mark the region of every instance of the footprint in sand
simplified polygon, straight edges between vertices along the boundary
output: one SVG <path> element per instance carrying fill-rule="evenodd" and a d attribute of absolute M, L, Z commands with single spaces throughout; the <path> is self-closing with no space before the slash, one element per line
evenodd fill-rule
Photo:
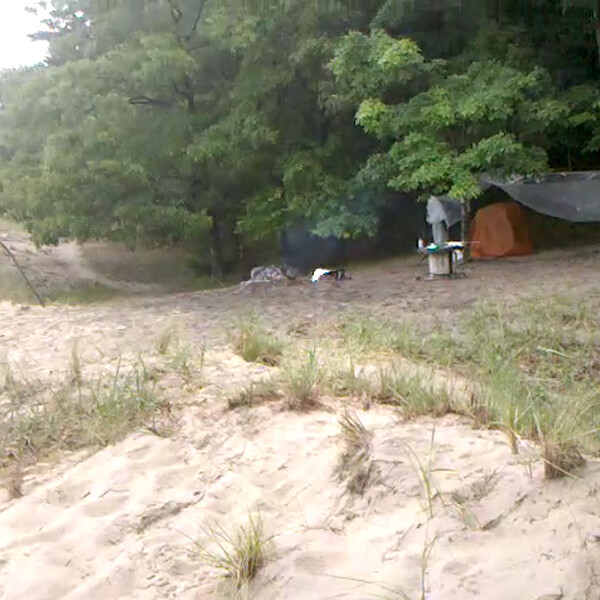
<path fill-rule="evenodd" d="M 133 462 L 138 462 L 145 461 L 149 456 L 155 449 L 154 445 L 150 442 L 146 442 L 141 446 L 128 451 L 126 454 L 129 459 Z"/>
<path fill-rule="evenodd" d="M 79 509 L 80 513 L 87 517 L 100 518 L 113 515 L 126 504 L 129 499 L 129 494 L 124 492 L 109 492 L 107 494 L 95 500 L 91 500 L 84 503 Z"/>
<path fill-rule="evenodd" d="M 463 575 L 470 570 L 471 565 L 457 560 L 451 559 L 442 567 L 442 572 L 452 575 Z"/>
<path fill-rule="evenodd" d="M 309 552 L 304 552 L 295 558 L 294 565 L 299 571 L 312 574 L 313 573 L 322 571 L 324 567 L 325 563 L 322 556 L 318 554 Z"/>
<path fill-rule="evenodd" d="M 42 544 L 46 543 L 53 544 L 60 541 L 63 537 L 68 527 L 64 524 L 58 524 L 42 528 L 34 533 L 18 537 L 13 542 L 3 546 L 2 549 L 7 551 L 16 548 L 25 547 L 36 544 Z"/>
<path fill-rule="evenodd" d="M 185 467 L 175 467 L 166 469 L 159 471 L 156 475 L 155 485 L 157 490 L 176 487 L 182 488 L 181 482 L 189 482 L 188 489 L 195 489 L 199 487 L 199 469 L 196 467 Z"/>

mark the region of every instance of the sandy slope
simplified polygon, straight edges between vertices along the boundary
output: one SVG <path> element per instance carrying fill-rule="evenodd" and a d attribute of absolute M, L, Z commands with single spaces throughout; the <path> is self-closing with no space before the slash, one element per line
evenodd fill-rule
<path fill-rule="evenodd" d="M 577 259 L 557 256 L 475 266 L 466 281 L 425 285 L 415 282 L 420 264 L 396 263 L 358 273 L 346 286 L 266 289 L 257 292 L 229 291 L 132 300 L 98 306 L 33 308 L 0 304 L 0 360 L 8 359 L 17 370 L 44 381 L 66 367 L 73 340 L 79 338 L 86 369 L 112 368 L 120 353 L 129 358 L 150 351 L 156 334 L 169 322 L 179 326 L 192 346 L 209 341 L 204 390 L 182 395 L 176 387 L 168 389 L 180 421 L 173 437 L 167 440 L 141 431 L 97 454 L 66 457 L 60 464 L 40 465 L 26 474 L 25 497 L 12 501 L 0 490 L 0 600 L 213 599 L 218 577 L 199 560 L 192 540 L 201 537 L 202 524 L 214 520 L 229 528 L 244 521 L 248 510 L 259 509 L 273 541 L 272 557 L 247 594 L 255 600 L 403 599 L 421 599 L 422 550 L 435 539 L 426 571 L 426 587 L 429 600 L 597 600 L 600 596 L 600 496 L 600 465 L 592 461 L 576 478 L 544 483 L 541 462 L 529 451 L 513 457 L 501 432 L 476 431 L 453 416 L 436 422 L 432 478 L 438 491 L 432 520 L 428 518 L 411 449 L 427 464 L 433 421 L 399 423 L 391 411 L 378 407 L 359 415 L 374 434 L 374 453 L 381 477 L 362 498 L 350 497 L 333 474 L 339 450 L 337 407 L 302 415 L 281 411 L 276 404 L 226 413 L 222 389 L 238 389 L 264 374 L 265 368 L 245 364 L 223 348 L 228 327 L 243 310 L 258 309 L 285 331 L 299 323 L 317 329 L 321 318 L 337 318 L 354 307 L 422 319 L 432 310 L 446 314 L 478 298 L 556 290 L 567 281 L 571 289 L 589 289 L 597 279 L 599 267 L 596 253 Z M 488 494 L 469 501 L 462 517 L 451 501 L 451 492 L 467 492 L 472 486 Z M 481 484 L 495 470 L 494 486 Z"/>
<path fill-rule="evenodd" d="M 594 572 L 600 558 L 600 543 L 593 537 L 600 525 L 600 465 L 590 464 L 582 478 L 543 483 L 538 462 L 534 464 L 531 479 L 524 464 L 511 455 L 502 434 L 476 431 L 451 416 L 436 423 L 432 477 L 440 496 L 434 501 L 434 517 L 428 520 L 410 447 L 424 463 L 428 460 L 433 421 L 400 424 L 388 410 L 374 410 L 360 415 L 375 435 L 375 452 L 382 480 L 361 498 L 350 497 L 332 475 L 338 450 L 336 414 L 326 412 L 298 415 L 281 412 L 273 406 L 226 414 L 213 401 L 188 409 L 181 437 L 171 440 L 140 433 L 79 463 L 64 467 L 21 499 L 3 504 L 0 509 L 0 587 L 2 600 L 104 600 L 108 598 L 189 599 L 213 598 L 217 579 L 194 554 L 193 538 L 199 538 L 201 523 L 214 520 L 228 527 L 244 520 L 248 509 L 259 509 L 273 538 L 272 560 L 251 587 L 250 598 L 300 600 L 402 598 L 383 589 L 401 588 L 410 598 L 420 598 L 421 558 L 424 545 L 436 539 L 427 570 L 428 599 L 450 600 L 474 598 L 535 600 L 545 596 L 570 599 L 597 598 L 600 591 Z M 495 469 L 495 481 L 483 499 L 469 502 L 469 526 L 478 522 L 484 530 L 471 529 L 449 500 L 451 493 L 482 481 Z"/>
<path fill-rule="evenodd" d="M 36 248 L 27 233 L 11 228 L 10 223 L 0 220 L 0 240 L 11 252 L 41 295 L 53 297 L 54 293 L 88 285 L 99 285 L 119 292 L 150 295 L 164 293 L 172 289 L 185 289 L 186 280 L 196 277 L 187 263 L 187 255 L 181 252 L 165 250 L 139 250 L 134 253 L 116 244 L 95 242 L 81 245 L 74 243 L 63 243 L 57 246 Z M 11 260 L 4 251 L 0 250 L 0 298 L 34 302 L 34 298 Z"/>

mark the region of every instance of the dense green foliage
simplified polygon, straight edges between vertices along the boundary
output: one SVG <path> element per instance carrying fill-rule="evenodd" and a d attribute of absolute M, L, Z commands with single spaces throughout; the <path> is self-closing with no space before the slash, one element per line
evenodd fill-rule
<path fill-rule="evenodd" d="M 51 0 L 52 12 L 36 37 L 51 41 L 47 65 L 3 74 L 0 78 L 0 210 L 26 223 L 38 243 L 106 238 L 134 245 L 184 244 L 198 252 L 210 251 L 215 273 L 228 262 L 223 248 L 242 248 L 253 241 L 268 239 L 298 220 L 308 221 L 318 234 L 345 237 L 376 234 L 382 210 L 405 193 L 447 193 L 466 200 L 478 196 L 478 173 L 529 174 L 552 168 L 596 168 L 600 146 L 600 113 L 595 2 L 546 0 L 420 0 L 270 0 Z"/>

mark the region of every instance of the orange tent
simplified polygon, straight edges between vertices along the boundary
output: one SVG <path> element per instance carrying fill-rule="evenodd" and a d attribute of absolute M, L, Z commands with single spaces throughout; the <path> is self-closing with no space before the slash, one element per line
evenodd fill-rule
<path fill-rule="evenodd" d="M 475 258 L 486 258 L 525 255 L 534 253 L 533 245 L 528 231 L 525 214 L 520 205 L 513 203 L 495 203 L 481 209 L 477 212 L 472 225 L 470 238 L 471 244 L 471 255 Z"/>

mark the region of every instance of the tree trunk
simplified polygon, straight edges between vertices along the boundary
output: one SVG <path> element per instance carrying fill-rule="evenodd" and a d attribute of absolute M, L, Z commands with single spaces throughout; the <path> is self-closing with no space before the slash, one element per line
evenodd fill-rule
<path fill-rule="evenodd" d="M 212 278 L 222 281 L 224 277 L 225 268 L 224 267 L 223 253 L 221 231 L 221 223 L 219 217 L 214 211 L 209 214 L 212 220 L 212 222 L 209 233 L 211 272 Z"/>
<path fill-rule="evenodd" d="M 597 2 L 594 13 L 594 28 L 595 32 L 598 51 L 598 61 L 600 65 L 600 0 L 597 0 Z"/>
<path fill-rule="evenodd" d="M 234 238 L 236 243 L 238 255 L 237 258 L 237 269 L 242 280 L 246 277 L 248 270 L 248 266 L 246 263 L 246 256 L 243 235 L 238 232 L 234 233 Z"/>
<path fill-rule="evenodd" d="M 594 25 L 595 32 L 598 51 L 598 61 L 600 65 L 600 21 L 597 15 Z"/>
<path fill-rule="evenodd" d="M 492 19 L 497 23 L 499 23 L 501 18 L 502 11 L 501 10 L 501 0 L 493 0 L 492 3 Z"/>

